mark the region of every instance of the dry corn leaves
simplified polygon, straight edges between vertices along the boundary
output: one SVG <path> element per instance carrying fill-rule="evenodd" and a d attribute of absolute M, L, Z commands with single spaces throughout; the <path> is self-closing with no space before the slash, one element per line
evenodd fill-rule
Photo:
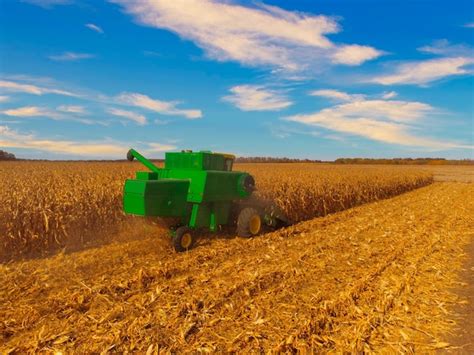
<path fill-rule="evenodd" d="M 315 350 L 321 352 L 430 352 L 450 346 L 445 339 L 453 325 L 450 317 L 452 305 L 460 300 L 447 290 L 456 283 L 456 274 L 462 262 L 462 248 L 473 236 L 474 185 L 447 183 L 432 185 L 400 196 L 309 221 L 253 239 L 203 239 L 190 253 L 174 254 L 160 233 L 154 238 L 109 245 L 68 255 L 58 255 L 53 258 L 8 264 L 0 267 L 0 352 L 51 351 L 103 352 L 126 351 L 152 354 L 161 351 L 237 352 Z"/>
<path fill-rule="evenodd" d="M 15 257 L 37 256 L 66 247 L 70 249 L 80 248 L 99 239 L 107 241 L 114 240 L 115 233 L 128 221 L 122 212 L 122 190 L 125 179 L 133 177 L 136 170 L 147 170 L 138 163 L 47 162 L 1 162 L 0 168 L 0 262 Z M 432 174 L 414 167 L 382 166 L 341 166 L 325 164 L 240 164 L 235 169 L 249 172 L 255 176 L 259 195 L 276 202 L 293 223 L 339 211 L 364 203 L 393 196 L 432 183 Z"/>

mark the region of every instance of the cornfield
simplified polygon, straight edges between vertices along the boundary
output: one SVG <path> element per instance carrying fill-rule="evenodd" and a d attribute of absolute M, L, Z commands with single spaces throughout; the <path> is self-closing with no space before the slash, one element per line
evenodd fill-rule
<path fill-rule="evenodd" d="M 137 164 L 113 163 L 14 163 L 0 164 L 1 233 L 4 257 L 37 255 L 75 242 L 86 249 L 73 253 L 58 253 L 53 257 L 0 263 L 0 353 L 52 352 L 57 353 L 93 353 L 126 352 L 153 354 L 173 352 L 226 352 L 253 353 L 257 352 L 430 353 L 442 349 L 460 350 L 450 344 L 457 330 L 455 308 L 467 302 L 453 291 L 460 287 L 459 271 L 463 266 L 464 248 L 474 236 L 474 184 L 432 182 L 431 172 L 412 167 L 372 166 L 339 166 L 319 164 L 243 164 L 236 168 L 255 175 L 260 198 L 273 200 L 289 217 L 294 225 L 256 238 L 244 239 L 226 235 L 200 239 L 198 245 L 189 253 L 173 253 L 163 227 L 139 218 L 130 219 L 121 213 L 121 192 L 123 181 L 141 167 Z M 92 239 L 107 236 L 109 242 L 137 231 L 138 224 L 146 226 L 145 237 L 87 248 Z"/>
<path fill-rule="evenodd" d="M 436 183 L 399 196 L 308 221 L 252 239 L 216 238 L 205 240 L 189 253 L 176 254 L 154 234 L 144 239 L 109 244 L 70 254 L 61 253 L 51 258 L 11 263 L 0 266 L 0 353 L 102 353 L 119 352 L 152 354 L 193 352 L 214 353 L 312 352 L 323 353 L 433 353 L 440 349 L 468 350 L 450 345 L 456 330 L 453 307 L 468 302 L 454 293 L 461 283 L 457 274 L 463 263 L 463 248 L 473 237 L 474 184 Z"/>
<path fill-rule="evenodd" d="M 0 165 L 0 224 L 1 260 L 19 256 L 39 255 L 68 246 L 82 246 L 97 239 L 113 239 L 113 235 L 127 218 L 122 212 L 122 189 L 125 179 L 133 177 L 135 171 L 144 169 L 140 164 L 124 163 L 57 162 L 5 162 Z M 340 166 L 316 164 L 256 164 L 240 164 L 235 169 L 250 172 L 256 179 L 259 197 L 275 202 L 285 213 L 293 223 L 339 211 L 368 202 L 390 197 L 428 184 L 432 182 L 431 174 L 412 167 Z"/>
<path fill-rule="evenodd" d="M 257 194 L 263 198 L 274 202 L 284 211 L 291 223 L 295 223 L 347 209 L 365 203 L 391 197 L 429 184 L 433 182 L 432 173 L 421 171 L 415 167 L 375 166 L 345 166 L 310 164 L 265 164 L 264 170 L 257 164 L 241 164 L 237 168 L 249 172 L 256 178 L 258 190 Z"/>

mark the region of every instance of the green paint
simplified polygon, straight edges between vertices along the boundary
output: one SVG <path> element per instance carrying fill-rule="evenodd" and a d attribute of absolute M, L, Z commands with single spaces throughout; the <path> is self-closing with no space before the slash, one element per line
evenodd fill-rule
<path fill-rule="evenodd" d="M 164 168 L 159 168 L 132 148 L 127 156 L 131 161 L 134 157 L 153 172 L 136 172 L 136 179 L 129 179 L 125 182 L 124 193 L 124 211 L 129 214 L 144 216 L 181 217 L 183 222 L 192 228 L 206 227 L 214 232 L 219 225 L 228 224 L 232 201 L 249 197 L 253 190 L 245 188 L 245 182 L 249 177 L 248 173 L 232 171 L 234 157 L 226 154 L 212 153 L 208 151 L 196 152 L 186 151 L 178 153 L 166 153 Z"/>

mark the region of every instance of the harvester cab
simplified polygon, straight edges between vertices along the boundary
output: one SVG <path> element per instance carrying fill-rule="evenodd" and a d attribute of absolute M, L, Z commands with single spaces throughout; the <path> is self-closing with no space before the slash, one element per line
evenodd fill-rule
<path fill-rule="evenodd" d="M 261 204 L 250 202 L 256 199 L 250 198 L 255 189 L 255 180 L 249 173 L 232 171 L 235 156 L 229 154 L 215 153 L 208 151 L 193 152 L 189 150 L 178 152 L 169 152 L 165 154 L 164 168 L 160 168 L 131 148 L 127 154 L 128 161 L 136 159 L 151 171 L 141 171 L 136 173 L 136 178 L 126 180 L 124 187 L 123 206 L 125 213 L 140 216 L 152 216 L 166 218 L 173 218 L 179 220 L 178 226 L 171 230 L 172 243 L 176 251 L 180 252 L 192 248 L 195 242 L 195 230 L 205 228 L 213 232 L 218 230 L 219 226 L 236 225 L 238 235 L 245 237 L 257 236 L 262 231 L 264 226 L 274 227 L 285 223 L 285 217 L 280 213 L 275 213 L 275 208 L 268 208 Z"/>

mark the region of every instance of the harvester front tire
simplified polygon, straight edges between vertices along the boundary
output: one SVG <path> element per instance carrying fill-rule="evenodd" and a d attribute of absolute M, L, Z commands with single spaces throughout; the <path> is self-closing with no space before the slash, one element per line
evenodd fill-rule
<path fill-rule="evenodd" d="M 249 207 L 242 209 L 239 214 L 237 222 L 237 234 L 242 237 L 251 237 L 257 235 L 261 232 L 263 223 L 262 218 L 260 214 L 256 209 Z"/>
<path fill-rule="evenodd" d="M 194 245 L 195 241 L 195 237 L 193 232 L 189 227 L 183 226 L 177 229 L 172 239 L 172 243 L 174 248 L 177 252 L 183 252 L 191 249 Z"/>

